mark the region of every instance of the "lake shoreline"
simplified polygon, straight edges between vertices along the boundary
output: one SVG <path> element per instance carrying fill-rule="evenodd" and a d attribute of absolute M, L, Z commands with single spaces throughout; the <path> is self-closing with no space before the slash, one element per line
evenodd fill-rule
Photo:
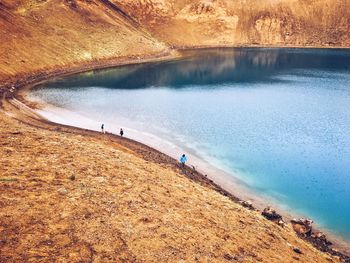
<path fill-rule="evenodd" d="M 4 90 L 2 97 L 8 101 L 12 100 L 14 101 L 19 100 L 15 103 L 19 108 L 28 106 L 31 107 L 21 112 L 30 124 L 30 120 L 34 115 L 28 114 L 34 105 L 26 100 L 25 95 L 28 90 L 37 85 L 48 80 L 55 78 L 79 73 L 91 70 L 100 69 L 125 65 L 144 63 L 181 58 L 181 57 L 176 51 L 172 51 L 159 54 L 154 57 L 151 56 L 143 58 L 129 59 L 117 63 L 118 59 L 116 61 L 92 63 L 91 65 L 87 65 L 80 67 L 55 71 L 34 75 L 25 80 L 15 82 L 16 89 L 9 92 L 5 90 L 13 85 L 7 85 Z M 206 184 L 212 188 L 236 202 L 242 201 L 234 195 L 234 193 L 227 191 L 213 181 L 202 174 L 188 167 L 186 169 L 185 175 L 194 181 L 198 181 Z M 160 159 L 166 163 L 176 167 L 177 161 L 167 155 L 140 142 L 127 139 L 123 139 L 126 143 L 126 147 L 130 147 L 130 149 L 139 149 L 142 153 L 143 158 L 147 158 L 147 154 L 151 152 L 161 158 Z M 99 134 L 96 132 L 88 131 L 84 129 L 53 123 L 43 119 L 39 116 L 35 116 L 36 120 L 44 124 L 66 132 L 78 133 Z M 108 134 L 112 138 L 116 140 L 117 136 Z M 338 247 L 337 241 L 334 247 Z"/>
<path fill-rule="evenodd" d="M 190 160 L 188 163 L 188 167 L 193 169 L 202 176 L 208 179 L 221 189 L 231 194 L 236 202 L 243 202 L 245 201 L 252 202 L 254 208 L 261 212 L 267 207 L 272 207 L 282 216 L 284 221 L 289 222 L 296 218 L 308 218 L 306 214 L 297 213 L 283 203 L 270 197 L 260 194 L 249 188 L 243 180 L 239 178 L 231 172 L 225 170 L 217 165 L 213 165 L 211 161 L 195 153 L 189 152 L 181 147 L 176 145 L 177 152 L 172 146 L 174 144 L 158 137 L 156 142 L 152 142 L 139 131 L 136 135 L 128 137 L 128 127 L 123 127 L 126 132 L 126 138 L 137 144 L 145 145 L 155 151 L 162 153 L 176 161 L 178 157 L 176 154 L 184 152 L 188 152 Z M 53 113 L 57 116 L 69 116 L 70 113 L 66 112 L 62 115 L 60 115 L 62 109 L 45 103 L 46 102 L 40 102 L 38 108 L 32 108 L 36 112 L 44 119 L 56 124 L 86 130 L 92 131 L 99 134 L 101 131 L 83 125 L 63 123 L 50 118 L 42 117 L 42 114 L 49 113 L 49 115 Z M 313 226 L 313 231 L 325 233 L 327 237 L 334 245 L 333 247 L 341 249 L 348 255 L 349 242 L 328 230 L 327 228 L 319 226 L 316 221 Z M 110 132 L 107 129 L 106 133 L 118 137 L 117 133 Z M 72 117 L 79 119 L 79 116 L 71 112 Z M 29 99 L 24 99 L 29 103 L 34 103 Z M 39 112 L 36 111 L 40 108 Z"/>

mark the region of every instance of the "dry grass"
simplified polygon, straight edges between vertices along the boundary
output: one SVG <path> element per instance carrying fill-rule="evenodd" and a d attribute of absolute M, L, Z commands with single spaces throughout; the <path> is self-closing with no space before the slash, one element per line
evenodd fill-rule
<path fill-rule="evenodd" d="M 298 238 L 290 227 L 283 228 L 265 219 L 257 212 L 248 210 L 212 189 L 187 178 L 180 171 L 165 163 L 161 164 L 151 161 L 160 159 L 156 152 L 144 152 L 149 158 L 144 158 L 139 153 L 119 144 L 114 137 L 95 133 L 82 133 L 57 131 L 57 127 L 32 121 L 32 125 L 44 126 L 36 129 L 15 119 L 26 117 L 6 101 L 0 114 L 0 262 L 51 262 L 55 261 L 70 262 L 117 262 L 222 262 L 226 261 L 249 262 L 337 262 L 337 259 L 318 251 L 309 244 Z M 301 248 L 302 254 L 293 253 L 293 247 Z M 134 149 L 142 146 L 135 144 Z"/>
<path fill-rule="evenodd" d="M 153 38 L 140 27 L 131 23 L 120 13 L 110 8 L 99 1 L 67 1 L 59 0 L 37 1 L 17 1 L 7 0 L 0 3 L 0 81 L 5 82 L 14 82 L 19 79 L 55 70 L 113 58 L 130 57 L 141 57 L 146 54 L 150 55 L 164 52 L 168 48 L 159 41 Z"/>

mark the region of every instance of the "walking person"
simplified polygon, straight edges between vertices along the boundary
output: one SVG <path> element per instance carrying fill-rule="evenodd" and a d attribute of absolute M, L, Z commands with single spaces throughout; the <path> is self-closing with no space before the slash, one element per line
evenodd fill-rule
<path fill-rule="evenodd" d="M 187 162 L 187 158 L 185 154 L 183 154 L 180 159 L 180 163 L 182 167 L 184 167 L 186 162 Z"/>
<path fill-rule="evenodd" d="M 124 133 L 123 129 L 121 127 L 120 132 L 120 136 L 123 137 Z"/>
<path fill-rule="evenodd" d="M 102 124 L 101 127 L 101 132 L 105 134 L 104 124 Z"/>

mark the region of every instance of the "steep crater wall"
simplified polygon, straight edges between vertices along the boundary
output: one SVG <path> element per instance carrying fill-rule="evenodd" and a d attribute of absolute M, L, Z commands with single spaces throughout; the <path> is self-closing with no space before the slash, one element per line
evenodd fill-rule
<path fill-rule="evenodd" d="M 350 46 L 350 1 L 338 0 L 320 0 L 316 1 L 304 0 L 269 0 L 265 1 L 255 0 L 239 0 L 235 1 L 223 0 L 197 0 L 193 1 L 183 0 L 178 1 L 164 0 L 112 0 L 149 29 L 154 35 L 170 44 L 180 46 L 217 45 L 270 45 L 329 46 Z"/>

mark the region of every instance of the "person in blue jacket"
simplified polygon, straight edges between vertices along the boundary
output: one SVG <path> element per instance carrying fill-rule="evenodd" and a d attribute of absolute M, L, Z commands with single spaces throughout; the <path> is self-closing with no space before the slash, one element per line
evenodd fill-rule
<path fill-rule="evenodd" d="M 183 167 L 184 167 L 186 162 L 187 162 L 187 158 L 185 154 L 183 154 L 180 159 L 180 163 L 182 166 Z"/>

